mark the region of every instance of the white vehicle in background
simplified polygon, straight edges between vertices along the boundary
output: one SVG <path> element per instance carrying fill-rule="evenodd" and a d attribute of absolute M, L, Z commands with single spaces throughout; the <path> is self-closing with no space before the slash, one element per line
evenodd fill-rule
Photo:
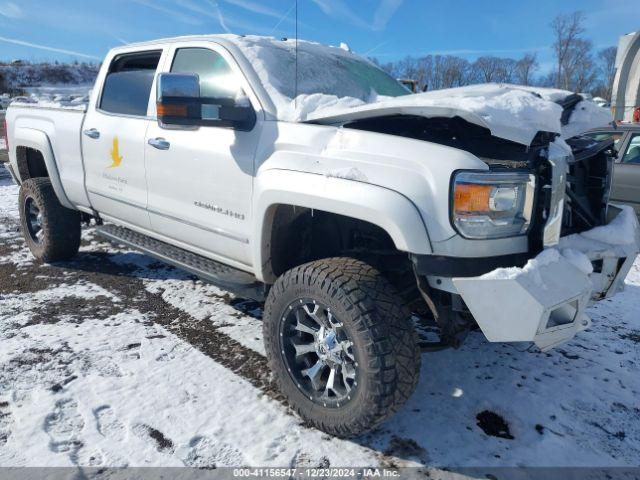
<path fill-rule="evenodd" d="M 619 41 L 615 63 L 616 70 L 612 90 L 612 96 L 611 107 L 616 121 L 633 122 L 640 122 L 640 31 L 621 36 Z"/>
<path fill-rule="evenodd" d="M 79 250 L 81 222 L 96 221 L 100 235 L 140 250 L 245 296 L 265 301 L 264 338 L 269 363 L 280 389 L 303 418 L 326 432 L 341 436 L 357 435 L 371 429 L 401 407 L 415 389 L 419 376 L 422 348 L 458 347 L 469 330 L 479 327 L 491 342 L 534 342 L 542 349 L 553 347 L 588 327 L 587 304 L 618 292 L 638 250 L 638 225 L 632 212 L 608 205 L 612 142 L 578 142 L 574 154 L 564 141 L 586 125 L 587 129 L 607 122 L 590 114 L 592 105 L 565 92 L 527 90 L 512 86 L 490 85 L 411 95 L 402 85 L 372 64 L 343 49 L 264 38 L 226 35 L 176 38 L 115 48 L 107 55 L 87 106 L 11 104 L 7 115 L 11 173 L 20 187 L 19 210 L 27 246 L 40 262 L 70 260 Z M 440 341 L 422 346 L 411 321 L 411 310 L 429 317 L 439 329 Z"/>
<path fill-rule="evenodd" d="M 610 108 L 610 103 L 605 99 L 601 97 L 594 97 L 593 100 L 594 103 L 599 106 L 605 108 Z"/>

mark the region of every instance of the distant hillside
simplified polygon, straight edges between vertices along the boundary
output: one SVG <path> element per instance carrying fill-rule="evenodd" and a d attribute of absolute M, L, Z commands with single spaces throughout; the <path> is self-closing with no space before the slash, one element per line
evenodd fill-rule
<path fill-rule="evenodd" d="M 97 64 L 80 62 L 68 63 L 35 63 L 18 61 L 10 62 L 0 62 L 0 93 L 9 93 L 15 95 L 22 94 L 30 87 L 38 87 L 50 85 L 84 85 L 93 83 L 97 75 L 100 66 Z"/>

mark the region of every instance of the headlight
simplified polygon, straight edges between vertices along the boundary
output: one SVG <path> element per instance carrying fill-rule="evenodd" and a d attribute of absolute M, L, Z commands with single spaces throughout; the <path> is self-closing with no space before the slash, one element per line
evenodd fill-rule
<path fill-rule="evenodd" d="M 527 233 L 531 220 L 535 187 L 535 177 L 528 173 L 504 173 L 478 172 L 460 171 L 454 177 L 452 191 L 452 222 L 459 233 L 466 238 L 475 239 L 497 238 L 521 235 Z"/>

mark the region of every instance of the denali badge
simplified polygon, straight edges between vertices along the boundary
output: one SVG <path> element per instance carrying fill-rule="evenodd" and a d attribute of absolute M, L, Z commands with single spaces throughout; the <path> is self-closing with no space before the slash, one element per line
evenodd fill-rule
<path fill-rule="evenodd" d="M 225 209 L 221 207 L 207 203 L 198 201 L 194 201 L 194 205 L 198 207 L 213 211 L 213 212 L 240 220 L 245 220 L 245 215 Z"/>

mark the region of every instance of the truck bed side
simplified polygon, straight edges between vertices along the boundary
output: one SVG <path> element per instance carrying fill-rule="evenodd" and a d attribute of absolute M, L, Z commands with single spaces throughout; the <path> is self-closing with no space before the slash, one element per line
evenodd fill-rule
<path fill-rule="evenodd" d="M 90 208 L 90 203 L 86 193 L 84 182 L 84 170 L 81 146 L 81 132 L 84 120 L 84 108 L 45 107 L 38 105 L 18 105 L 12 104 L 7 111 L 8 138 L 10 150 L 9 155 L 12 168 L 18 180 L 22 182 L 31 177 L 44 175 L 42 169 L 34 167 L 31 159 L 43 156 L 42 162 L 46 165 L 46 174 L 50 177 L 62 204 L 69 203 L 74 207 Z M 39 154 L 32 151 L 37 150 Z"/>

